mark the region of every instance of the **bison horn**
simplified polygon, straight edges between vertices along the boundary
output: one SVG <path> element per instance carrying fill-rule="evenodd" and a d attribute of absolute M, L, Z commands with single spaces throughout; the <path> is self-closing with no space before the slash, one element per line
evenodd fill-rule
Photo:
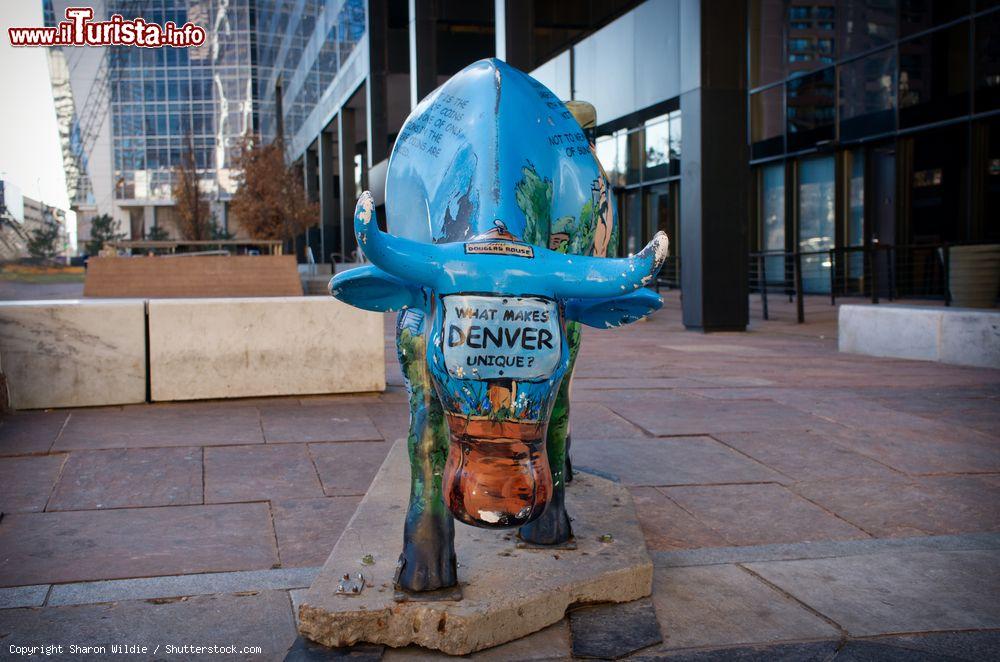
<path fill-rule="evenodd" d="M 571 255 L 562 256 L 562 264 L 553 272 L 554 294 L 557 298 L 609 298 L 632 292 L 652 282 L 656 277 L 668 254 L 669 241 L 665 233 L 659 231 L 639 254 L 625 258 L 602 258 Z"/>
<path fill-rule="evenodd" d="M 601 258 L 563 254 L 540 247 L 534 247 L 535 260 L 531 266 L 517 264 L 526 292 L 563 299 L 584 298 L 612 298 L 637 290 L 653 281 L 667 256 L 669 242 L 664 232 L 659 232 L 641 252 L 627 258 Z M 472 266 L 464 254 L 455 254 L 436 244 L 418 242 L 383 232 L 378 226 L 373 198 L 367 190 L 360 196 L 355 213 L 355 231 L 360 248 L 372 263 L 383 271 L 402 280 L 438 290 L 447 281 L 450 286 L 466 277 L 473 281 L 487 273 Z"/>
<path fill-rule="evenodd" d="M 370 192 L 365 190 L 360 197 L 356 207 L 354 223 L 355 232 L 359 246 L 366 257 L 375 265 L 385 272 L 403 280 L 431 287 L 434 283 L 432 268 L 439 263 L 438 248 L 435 244 L 418 242 L 386 233 L 379 228 L 375 210 L 375 204 Z"/>

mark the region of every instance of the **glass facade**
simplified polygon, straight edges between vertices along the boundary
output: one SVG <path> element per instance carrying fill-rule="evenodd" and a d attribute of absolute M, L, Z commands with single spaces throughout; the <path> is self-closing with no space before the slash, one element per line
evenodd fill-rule
<path fill-rule="evenodd" d="M 895 52 L 890 48 L 846 63 L 839 68 L 839 95 L 840 135 L 842 140 L 852 140 L 893 130 L 895 122 L 896 94 L 896 63 Z"/>
<path fill-rule="evenodd" d="M 174 170 L 188 151 L 192 153 L 202 189 L 211 202 L 221 224 L 226 225 L 225 203 L 238 187 L 237 160 L 245 138 L 259 134 L 266 142 L 283 133 L 291 156 L 298 157 L 305 148 L 291 154 L 298 133 L 311 144 L 319 130 L 305 126 L 308 118 L 335 111 L 342 99 L 328 93 L 347 63 L 362 61 L 355 53 L 366 32 L 364 0 L 150 0 L 138 4 L 130 0 L 109 0 L 100 6 L 105 15 L 141 16 L 146 22 L 183 24 L 189 21 L 206 29 L 206 40 L 200 47 L 180 48 L 107 47 L 94 57 L 96 72 L 88 71 L 78 77 L 89 79 L 83 95 L 74 100 L 60 90 L 68 89 L 81 53 L 53 49 L 53 85 L 59 100 L 66 96 L 68 102 L 60 105 L 60 122 L 70 192 L 75 205 L 110 211 L 136 239 L 149 230 L 150 220 L 170 226 Z M 65 9 L 65 1 L 44 0 L 45 20 L 51 25 Z M 106 135 L 111 153 L 95 159 L 94 145 Z M 365 73 L 361 62 L 351 74 L 354 89 Z M 111 122 L 101 124 L 106 112 Z"/>
<path fill-rule="evenodd" d="M 290 142 L 294 142 L 311 114 L 317 109 L 326 110 L 320 100 L 337 103 L 338 99 L 324 99 L 324 95 L 352 57 L 366 30 L 365 0 L 276 0 L 272 2 L 258 2 L 259 51 L 258 81 L 262 113 L 260 131 L 265 140 L 272 139 L 281 131 Z"/>
<path fill-rule="evenodd" d="M 810 149 L 827 141 L 856 141 L 925 125 L 1000 110 L 1000 85 L 1000 7 L 993 3 L 935 3 L 920 0 L 871 2 L 786 0 L 754 0 L 750 3 L 749 64 L 752 159 L 761 159 Z"/>
<path fill-rule="evenodd" d="M 638 252 L 660 228 L 667 232 L 671 240 L 670 257 L 662 278 L 668 282 L 676 280 L 678 274 L 676 260 L 679 245 L 678 198 L 682 142 L 682 118 L 679 110 L 675 110 L 636 122 L 637 126 L 608 131 L 596 139 L 596 153 L 606 171 L 618 198 L 621 243 L 619 247 L 620 255 Z"/>
<path fill-rule="evenodd" d="M 998 235 L 996 215 L 990 216 L 991 194 L 1000 173 L 1000 158 L 993 129 L 1000 107 L 1000 2 L 931 2 L 927 0 L 882 0 L 866 2 L 847 0 L 750 0 L 748 18 L 748 121 L 751 161 L 757 183 L 753 234 L 755 251 L 799 251 L 802 255 L 803 288 L 810 292 L 863 288 L 866 274 L 912 292 L 930 293 L 933 288 L 922 285 L 943 267 L 930 247 L 946 243 L 985 242 Z M 792 258 L 767 257 L 767 279 L 773 282 L 778 261 Z M 863 250 L 880 249 L 877 257 L 866 264 Z M 786 267 L 781 276 L 788 285 L 793 271 Z M 785 232 L 796 240 L 785 245 Z"/>
<path fill-rule="evenodd" d="M 212 199 L 225 199 L 235 191 L 234 167 L 244 137 L 255 132 L 258 112 L 254 96 L 254 8 L 252 0 L 232 0 L 226 4 L 205 0 L 151 0 L 143 5 L 143 17 L 150 22 L 174 21 L 178 26 L 190 21 L 207 29 L 206 44 L 196 48 L 156 48 L 109 47 L 108 57 L 113 150 L 114 196 L 117 201 L 170 200 L 175 167 L 181 160 L 182 154 L 190 149 L 201 175 L 202 188 Z M 118 0 L 107 3 L 108 13 L 134 14 L 134 3 Z"/>

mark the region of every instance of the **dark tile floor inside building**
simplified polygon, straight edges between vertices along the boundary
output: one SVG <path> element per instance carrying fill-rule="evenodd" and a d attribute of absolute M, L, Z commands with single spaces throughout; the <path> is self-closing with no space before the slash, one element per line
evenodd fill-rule
<path fill-rule="evenodd" d="M 633 495 L 656 570 L 652 602 L 664 642 L 634 654 L 639 659 L 997 659 L 1000 647 L 1000 371 L 838 354 L 834 308 L 819 300 L 809 302 L 806 325 L 794 325 L 790 309 L 772 303 L 776 321 L 754 320 L 750 332 L 705 335 L 683 331 L 676 294 L 668 294 L 665 309 L 648 321 L 608 332 L 587 329 L 573 387 L 573 462 L 620 478 Z M 192 644 L 249 647 L 236 658 L 282 659 L 295 638 L 293 606 L 329 553 L 389 448 L 408 428 L 405 395 L 393 352 L 386 352 L 390 387 L 384 394 L 165 404 L 15 413 L 0 423 L 0 639 L 6 656 L 10 645 Z M 526 639 L 475 655 L 487 659 L 562 659 L 572 654 L 571 630 L 567 619 Z M 385 650 L 384 659 L 427 658 L 429 651 Z"/>

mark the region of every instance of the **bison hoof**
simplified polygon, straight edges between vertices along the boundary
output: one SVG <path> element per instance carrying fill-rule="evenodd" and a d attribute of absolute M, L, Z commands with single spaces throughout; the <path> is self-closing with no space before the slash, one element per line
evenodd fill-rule
<path fill-rule="evenodd" d="M 457 564 L 453 554 L 449 559 L 447 554 L 433 555 L 409 555 L 406 550 L 399 557 L 394 584 L 396 589 L 413 593 L 432 591 L 457 586 Z"/>
<path fill-rule="evenodd" d="M 572 531 L 570 520 L 563 504 L 558 502 L 552 502 L 539 518 L 519 529 L 521 539 L 528 543 L 536 545 L 556 545 L 568 542 L 572 537 Z"/>

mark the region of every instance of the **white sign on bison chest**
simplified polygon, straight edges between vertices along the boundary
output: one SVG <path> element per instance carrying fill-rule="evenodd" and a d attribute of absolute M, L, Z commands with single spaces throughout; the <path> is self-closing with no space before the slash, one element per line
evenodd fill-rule
<path fill-rule="evenodd" d="M 561 342 L 558 312 L 554 301 L 538 298 L 461 295 L 447 295 L 442 301 L 444 307 L 443 350 L 446 368 L 452 376 L 468 379 L 507 379 L 528 381 L 546 379 L 556 370 L 560 359 Z"/>

